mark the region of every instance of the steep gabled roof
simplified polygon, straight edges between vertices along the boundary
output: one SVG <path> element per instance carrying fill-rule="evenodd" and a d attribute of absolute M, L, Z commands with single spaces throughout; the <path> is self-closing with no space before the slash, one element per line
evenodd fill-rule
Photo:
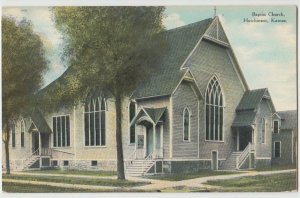
<path fill-rule="evenodd" d="M 166 37 L 167 42 L 169 46 L 161 61 L 157 71 L 152 74 L 149 79 L 147 79 L 142 83 L 140 85 L 132 95 L 133 98 L 146 98 L 156 96 L 161 96 L 170 95 L 174 90 L 183 76 L 187 72 L 184 70 L 180 70 L 181 65 L 182 65 L 197 43 L 203 35 L 213 20 L 212 18 L 204 20 L 198 22 L 166 31 L 162 35 Z"/>
<path fill-rule="evenodd" d="M 41 133 L 48 133 L 48 134 L 52 133 L 52 131 L 44 118 L 44 116 L 40 113 L 41 112 L 37 110 L 35 111 L 31 114 L 31 116 L 32 122 L 30 126 L 29 131 L 35 129 L 35 128 Z"/>
<path fill-rule="evenodd" d="M 290 110 L 288 111 L 281 111 L 277 112 L 281 118 L 281 124 L 280 129 L 294 129 L 297 133 L 297 110 Z"/>
<path fill-rule="evenodd" d="M 144 108 L 144 109 L 150 117 L 154 122 L 156 125 L 160 119 L 165 111 L 166 109 L 166 107 L 162 108 Z"/>
<path fill-rule="evenodd" d="M 146 117 L 146 121 L 147 119 L 151 123 L 157 124 L 160 120 L 162 117 L 164 113 L 167 108 L 165 107 L 161 107 L 163 108 L 141 108 L 139 111 L 132 120 L 130 124 L 131 125 L 132 125 L 139 121 L 139 119 L 145 120 L 144 118 Z"/>
<path fill-rule="evenodd" d="M 232 125 L 234 127 L 239 127 L 250 126 L 254 124 L 255 120 L 256 112 L 251 110 L 250 111 L 246 111 L 238 112 L 237 113 Z"/>
<path fill-rule="evenodd" d="M 268 99 L 270 102 L 273 113 L 275 112 L 275 109 L 271 98 L 267 88 L 262 88 L 264 89 L 249 90 L 245 92 L 241 100 L 236 109 L 236 115 L 232 125 L 233 127 L 246 126 L 250 126 L 255 123 L 255 119 L 259 105 L 263 99 L 264 98 Z"/>
<path fill-rule="evenodd" d="M 270 97 L 269 93 L 268 92 L 267 88 L 262 88 L 264 89 L 249 90 L 245 92 L 239 104 L 236 109 L 237 112 L 241 111 L 254 110 L 256 109 L 264 96 L 266 96 Z"/>

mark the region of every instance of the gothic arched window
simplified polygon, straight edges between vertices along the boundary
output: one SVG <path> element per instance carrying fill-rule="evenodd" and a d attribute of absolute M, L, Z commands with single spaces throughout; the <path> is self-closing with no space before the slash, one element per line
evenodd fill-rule
<path fill-rule="evenodd" d="M 265 139 L 266 129 L 266 122 L 265 118 L 262 118 L 261 125 L 261 143 L 265 143 Z"/>
<path fill-rule="evenodd" d="M 84 119 L 85 127 L 85 146 L 105 146 L 106 142 L 106 125 L 105 120 L 106 120 L 105 116 L 106 110 L 106 102 L 104 98 L 97 97 L 95 98 L 89 98 L 85 105 Z"/>
<path fill-rule="evenodd" d="M 21 130 L 21 147 L 25 147 L 24 146 L 25 140 L 24 142 L 25 134 L 25 123 L 23 119 L 21 121 L 20 132 Z"/>
<path fill-rule="evenodd" d="M 130 124 L 131 122 L 135 116 L 136 112 L 136 107 L 135 102 L 131 101 L 129 107 L 129 118 Z M 135 126 L 133 125 L 131 126 L 130 127 L 130 144 L 133 143 L 135 143 Z"/>
<path fill-rule="evenodd" d="M 185 108 L 183 112 L 183 140 L 185 141 L 189 141 L 190 139 L 190 113 L 188 108 Z"/>
<path fill-rule="evenodd" d="M 12 147 L 15 147 L 16 145 L 16 130 L 15 132 L 16 126 L 14 120 L 11 125 L 12 139 Z"/>
<path fill-rule="evenodd" d="M 223 96 L 220 84 L 216 76 L 214 76 L 210 81 L 207 87 L 206 92 L 206 96 L 205 100 L 206 106 L 206 140 L 221 141 L 223 141 L 223 116 L 224 112 L 223 111 L 224 105 Z"/>

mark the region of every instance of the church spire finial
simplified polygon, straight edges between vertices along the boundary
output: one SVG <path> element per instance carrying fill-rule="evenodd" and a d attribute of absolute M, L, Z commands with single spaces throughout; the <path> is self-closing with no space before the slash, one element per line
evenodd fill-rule
<path fill-rule="evenodd" d="M 216 13 L 217 11 L 216 6 L 214 6 L 214 17 L 216 17 Z"/>

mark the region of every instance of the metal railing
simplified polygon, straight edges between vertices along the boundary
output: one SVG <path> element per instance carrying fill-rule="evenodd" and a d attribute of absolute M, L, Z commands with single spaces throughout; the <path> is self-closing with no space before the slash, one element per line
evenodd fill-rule
<path fill-rule="evenodd" d="M 130 166 L 131 163 L 132 165 L 132 160 L 133 162 L 136 158 L 136 154 L 137 150 L 135 149 L 129 156 L 127 161 L 126 159 L 126 167 Z"/>
<path fill-rule="evenodd" d="M 31 161 L 32 159 L 38 157 L 39 155 L 39 148 L 37 149 L 29 156 L 24 160 L 22 161 L 23 165 L 23 169 L 26 167 L 24 165 Z"/>
<path fill-rule="evenodd" d="M 63 153 L 71 155 L 76 155 L 73 153 L 69 152 L 60 150 L 53 148 L 51 148 L 51 153 L 52 151 L 51 155 L 53 152 L 62 153 Z"/>
<path fill-rule="evenodd" d="M 143 170 L 143 175 L 145 175 L 152 167 L 155 162 L 155 160 L 153 163 L 152 159 L 153 161 L 153 156 L 154 152 L 150 153 L 145 159 L 145 163 L 143 164 L 143 168 L 144 172 Z M 152 162 L 152 165 L 148 168 L 146 170 L 147 165 L 151 162 Z"/>
<path fill-rule="evenodd" d="M 52 149 L 50 148 L 41 148 L 41 156 L 52 156 Z"/>
<path fill-rule="evenodd" d="M 246 160 L 250 153 L 252 149 L 252 145 L 249 141 L 249 143 L 245 149 L 243 151 L 240 156 L 237 156 L 236 161 L 236 168 L 239 169 L 242 165 L 245 160 Z"/>

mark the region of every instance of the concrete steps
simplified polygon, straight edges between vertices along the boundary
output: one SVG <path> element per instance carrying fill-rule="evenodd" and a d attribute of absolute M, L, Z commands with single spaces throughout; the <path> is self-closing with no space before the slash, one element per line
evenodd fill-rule
<path fill-rule="evenodd" d="M 24 170 L 28 169 L 40 159 L 40 156 L 38 155 L 34 155 L 32 156 L 26 160 L 24 161 L 23 168 Z"/>
<path fill-rule="evenodd" d="M 155 161 L 153 160 L 134 160 L 132 161 L 131 161 L 130 165 L 126 167 L 126 172 L 125 170 L 126 175 L 133 176 L 140 176 L 144 175 L 147 171 L 148 170 L 154 165 Z"/>
<path fill-rule="evenodd" d="M 241 152 L 232 152 L 230 156 L 226 159 L 226 161 L 222 163 L 219 169 L 222 170 L 236 170 L 236 161 L 237 157 L 238 157 L 243 153 Z"/>

